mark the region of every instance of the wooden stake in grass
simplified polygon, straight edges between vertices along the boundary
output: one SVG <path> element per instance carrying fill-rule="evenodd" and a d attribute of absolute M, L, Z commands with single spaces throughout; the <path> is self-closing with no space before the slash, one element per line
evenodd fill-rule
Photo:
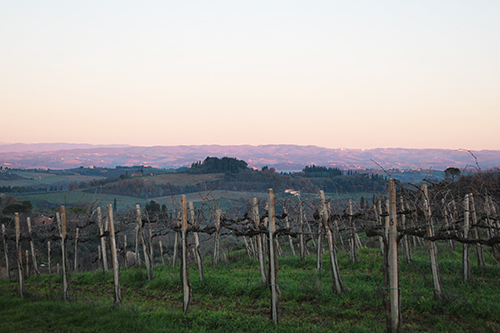
<path fill-rule="evenodd" d="M 49 240 L 47 244 L 48 252 L 48 264 L 49 274 L 52 274 L 51 261 L 51 244 Z"/>
<path fill-rule="evenodd" d="M 428 243 L 429 252 L 431 264 L 431 269 L 433 278 L 434 290 L 434 297 L 437 299 L 442 299 L 443 295 L 442 289 L 439 278 L 439 270 L 437 256 L 437 248 L 435 243 L 429 240 Z M 423 184 L 421 188 L 423 196 L 424 204 L 424 213 L 426 221 L 426 229 L 428 237 L 434 237 L 434 232 L 432 218 L 430 203 L 427 185 Z"/>
<path fill-rule="evenodd" d="M 101 257 L 102 256 L 101 251 L 101 245 L 98 245 L 98 269 L 102 268 L 101 267 L 102 260 Z"/>
<path fill-rule="evenodd" d="M 103 266 L 103 271 L 105 274 L 108 270 L 107 256 L 106 245 L 106 237 L 104 233 L 103 223 L 102 222 L 102 217 L 101 208 L 99 205 L 97 208 L 97 221 L 100 234 L 99 237 L 100 237 L 102 261 Z"/>
<path fill-rule="evenodd" d="M 286 207 L 283 207 L 283 211 L 286 216 L 285 215 L 285 220 L 286 228 L 289 229 L 290 229 L 290 225 L 289 221 L 288 214 Z M 292 236 L 290 235 L 288 235 L 290 247 L 292 252 L 293 257 L 294 256 L 296 255 L 293 243 Z"/>
<path fill-rule="evenodd" d="M 160 253 L 162 265 L 165 265 L 163 250 L 162 242 L 161 240 L 159 241 Z"/>
<path fill-rule="evenodd" d="M 30 275 L 29 264 L 29 251 L 27 250 L 25 250 L 25 256 L 26 264 L 25 273 L 27 279 Z"/>
<path fill-rule="evenodd" d="M 143 249 L 144 259 L 146 266 L 148 278 L 148 280 L 152 280 L 153 276 L 153 269 L 151 253 L 152 252 L 148 251 L 147 246 L 144 235 L 144 229 L 141 214 L 140 206 L 138 203 L 136 206 L 137 222 L 137 226 L 139 229 L 139 233 Z"/>
<path fill-rule="evenodd" d="M 126 267 L 127 267 L 127 235 L 124 235 L 123 238 L 123 266 Z"/>
<path fill-rule="evenodd" d="M 261 278 L 263 284 L 267 284 L 267 277 L 265 268 L 266 264 L 266 260 L 264 254 L 262 243 L 262 238 L 260 234 L 259 233 L 256 237 L 258 252 L 259 262 L 260 266 Z M 252 207 L 252 215 L 256 230 L 259 230 L 260 226 L 260 219 L 259 214 L 258 203 L 257 198 L 253 198 Z"/>
<path fill-rule="evenodd" d="M 220 259 L 220 225 L 221 213 L 221 209 L 217 209 L 216 212 L 215 222 L 215 226 L 216 232 L 215 230 L 214 249 L 213 268 L 215 268 L 217 264 Z"/>
<path fill-rule="evenodd" d="M 2 235 L 3 239 L 4 251 L 6 265 L 7 275 L 9 279 L 11 278 L 9 261 L 8 252 L 8 248 L 6 235 L 5 226 L 6 225 L 2 224 Z"/>
<path fill-rule="evenodd" d="M 114 304 L 121 304 L 121 293 L 120 288 L 119 271 L 119 267 L 116 246 L 115 231 L 114 227 L 113 212 L 112 204 L 108 204 L 107 209 L 108 213 L 108 217 L 110 232 L 111 249 L 111 253 L 113 265 L 114 287 Z"/>
<path fill-rule="evenodd" d="M 66 230 L 66 220 L 65 207 L 61 205 L 61 225 L 60 234 L 61 240 L 62 262 L 63 285 L 63 300 L 70 301 L 69 292 L 68 269 L 67 264 L 67 258 L 66 239 L 67 235 Z"/>
<path fill-rule="evenodd" d="M 348 200 L 349 206 L 349 224 L 351 228 L 352 232 L 351 241 L 350 240 L 351 254 L 351 262 L 354 264 L 358 263 L 357 262 L 357 252 L 356 237 L 357 233 L 356 232 L 356 228 L 353 219 L 353 213 L 352 200 L 350 199 Z"/>
<path fill-rule="evenodd" d="M 279 303 L 279 297 L 278 276 L 277 272 L 278 268 L 277 258 L 276 254 L 274 241 L 275 225 L 275 215 L 274 198 L 274 194 L 272 189 L 268 189 L 268 198 L 269 206 L 268 210 L 269 222 L 268 228 L 269 236 L 269 273 L 271 293 L 271 318 L 276 325 L 280 322 Z"/>
<path fill-rule="evenodd" d="M 389 253 L 388 257 L 389 265 L 390 289 L 391 324 L 391 332 L 399 332 L 401 327 L 401 318 L 400 297 L 399 279 L 398 256 L 398 246 L 397 239 L 398 235 L 397 228 L 396 201 L 396 191 L 394 179 L 390 178 L 389 181 L 389 218 L 388 241 Z"/>
<path fill-rule="evenodd" d="M 29 235 L 31 252 L 32 258 L 32 264 L 34 272 L 38 277 L 40 274 L 37 264 L 36 255 L 33 240 L 33 236 L 32 232 L 31 223 L 30 217 L 27 217 L 27 222 Z"/>
<path fill-rule="evenodd" d="M 299 241 L 300 253 L 300 257 L 302 261 L 305 259 L 306 246 L 305 244 L 303 232 L 304 232 L 303 227 L 303 213 L 302 202 L 300 196 L 300 192 L 298 192 L 299 208 Z"/>
<path fill-rule="evenodd" d="M 334 244 L 331 229 L 328 223 L 328 213 L 326 205 L 325 197 L 323 189 L 319 192 L 321 203 L 321 216 L 327 235 L 328 244 L 329 248 L 330 260 L 332 275 L 332 288 L 333 292 L 342 293 L 344 292 L 344 287 L 342 282 L 340 276 Z"/>
<path fill-rule="evenodd" d="M 186 196 L 182 194 L 181 198 L 182 210 L 182 227 L 181 231 L 182 241 L 182 253 L 181 274 L 181 278 L 183 286 L 183 309 L 184 313 L 187 313 L 189 308 L 192 293 L 190 284 L 189 279 L 188 254 L 188 249 L 187 226 L 187 213 Z"/>
<path fill-rule="evenodd" d="M 465 243 L 463 245 L 463 278 L 464 282 L 468 282 L 471 278 L 470 261 L 470 255 L 469 244 Z M 463 238 L 467 240 L 470 226 L 470 198 L 471 194 L 466 194 L 464 200 L 464 219 Z"/>
<path fill-rule="evenodd" d="M 16 248 L 18 253 L 17 262 L 18 266 L 19 288 L 20 296 L 23 297 L 24 293 L 24 278 L 23 274 L 22 257 L 22 252 L 20 244 L 20 228 L 19 219 L 19 215 L 16 211 L 15 216 L 16 240 Z"/>
<path fill-rule="evenodd" d="M 75 235 L 75 240 L 74 261 L 74 272 L 77 272 L 78 270 L 78 255 L 77 257 L 78 252 L 77 243 L 78 245 L 79 232 L 79 228 L 76 228 Z"/>
<path fill-rule="evenodd" d="M 483 244 L 476 244 L 476 249 L 478 260 L 478 266 L 482 268 L 486 266 L 484 253 L 484 249 L 482 245 Z M 472 212 L 472 221 L 473 225 L 477 225 L 478 222 L 477 217 L 475 204 L 473 195 L 471 193 L 470 198 L 470 204 Z M 474 229 L 474 236 L 477 240 L 478 239 L 480 238 L 480 234 L 478 229 L 476 226 Z"/>
<path fill-rule="evenodd" d="M 407 261 L 409 264 L 413 262 L 412 254 L 409 239 L 407 235 L 404 235 L 403 240 L 404 247 Z M 406 230 L 406 216 L 403 212 L 403 214 L 401 214 L 401 224 L 404 230 L 405 228 Z M 402 196 L 400 199 L 400 206 L 401 212 L 405 210 L 404 200 Z"/>
<path fill-rule="evenodd" d="M 317 267 L 317 272 L 321 272 L 322 270 L 323 265 L 322 256 L 323 249 L 322 248 L 323 244 L 322 237 L 322 225 L 321 221 L 319 221 L 318 226 L 317 249 L 317 264 L 316 269 Z"/>
<path fill-rule="evenodd" d="M 200 281 L 202 281 L 204 277 L 204 271 L 203 260 L 201 252 L 201 248 L 198 234 L 197 232 L 193 232 L 194 239 L 195 245 L 194 251 L 198 266 L 199 271 Z M 195 214 L 193 202 L 189 202 L 190 216 L 190 220 L 192 227 L 196 228 L 199 227 L 199 226 L 195 218 Z"/>

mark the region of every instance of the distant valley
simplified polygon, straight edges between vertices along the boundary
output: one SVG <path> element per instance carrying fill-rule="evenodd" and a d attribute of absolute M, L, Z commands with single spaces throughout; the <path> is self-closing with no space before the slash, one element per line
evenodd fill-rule
<path fill-rule="evenodd" d="M 500 151 L 496 150 L 473 151 L 438 149 L 415 149 L 393 148 L 361 149 L 332 149 L 313 146 L 285 145 L 202 145 L 180 146 L 158 146 L 148 147 L 117 145 L 101 145 L 54 143 L 38 144 L 5 144 L 0 144 L 0 166 L 12 168 L 35 168 L 68 169 L 83 166 L 107 167 L 144 165 L 160 168 L 176 168 L 188 166 L 209 156 L 218 157 L 228 156 L 246 161 L 250 167 L 261 168 L 265 166 L 273 167 L 278 171 L 296 171 L 313 164 L 344 169 L 409 169 L 422 169 L 443 170 L 449 167 L 463 168 L 477 168 L 488 169 L 500 167 Z"/>

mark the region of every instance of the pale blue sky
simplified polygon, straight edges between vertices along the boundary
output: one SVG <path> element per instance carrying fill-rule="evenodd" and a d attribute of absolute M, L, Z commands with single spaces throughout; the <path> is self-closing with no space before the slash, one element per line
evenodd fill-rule
<path fill-rule="evenodd" d="M 367 148 L 382 147 L 500 149 L 500 1 L 250 1 L 3 1 L 0 6 L 0 142 L 29 142 L 122 143 L 140 145 L 215 144 L 266 144 L 273 143 L 313 145 L 335 148 Z"/>

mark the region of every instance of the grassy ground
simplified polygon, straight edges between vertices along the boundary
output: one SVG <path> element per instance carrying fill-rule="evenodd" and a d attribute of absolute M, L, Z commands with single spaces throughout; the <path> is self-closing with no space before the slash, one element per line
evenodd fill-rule
<path fill-rule="evenodd" d="M 282 324 L 275 327 L 270 321 L 270 290 L 261 284 L 257 262 L 246 257 L 243 250 L 233 253 L 214 270 L 206 257 L 205 279 L 201 282 L 194 266 L 191 270 L 193 299 L 188 315 L 182 312 L 182 293 L 178 267 L 156 266 L 153 280 L 148 282 L 144 267 L 121 269 L 121 278 L 123 306 L 113 306 L 113 285 L 111 273 L 91 272 L 71 275 L 71 302 L 62 302 L 62 283 L 59 275 L 47 275 L 26 279 L 25 300 L 17 297 L 17 283 L 15 279 L 0 281 L 0 332 L 15 332 L 29 330 L 35 332 L 117 332 L 203 332 L 207 331 L 228 332 L 381 332 L 385 331 L 385 317 L 382 302 L 382 279 L 380 250 L 365 248 L 359 251 L 359 264 L 349 264 L 347 254 L 340 252 L 339 257 L 340 270 L 344 284 L 349 289 L 345 294 L 337 295 L 332 292 L 328 258 L 324 255 L 324 272 L 316 273 L 315 257 L 309 256 L 303 263 L 298 257 L 280 257 L 279 283 L 282 294 L 280 304 Z M 429 261 L 425 248 L 416 250 L 414 263 L 408 264 L 400 256 L 400 264 L 403 318 L 403 331 L 416 332 L 436 331 L 443 332 L 500 332 L 500 267 L 489 257 L 486 269 L 478 269 L 473 261 L 473 281 L 467 284 L 462 283 L 460 246 L 453 252 L 445 244 L 440 244 L 439 262 L 446 299 L 434 301 Z"/>

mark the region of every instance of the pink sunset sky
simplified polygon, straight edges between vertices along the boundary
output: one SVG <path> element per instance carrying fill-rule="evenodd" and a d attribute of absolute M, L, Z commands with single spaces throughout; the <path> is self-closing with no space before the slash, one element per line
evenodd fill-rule
<path fill-rule="evenodd" d="M 154 145 L 235 144 L 287 144 L 314 145 L 331 148 L 371 148 L 382 147 L 470 149 L 500 149 L 500 1 L 277 1 L 3 1 L 0 6 L 0 143 L 68 142 L 72 143 Z"/>

